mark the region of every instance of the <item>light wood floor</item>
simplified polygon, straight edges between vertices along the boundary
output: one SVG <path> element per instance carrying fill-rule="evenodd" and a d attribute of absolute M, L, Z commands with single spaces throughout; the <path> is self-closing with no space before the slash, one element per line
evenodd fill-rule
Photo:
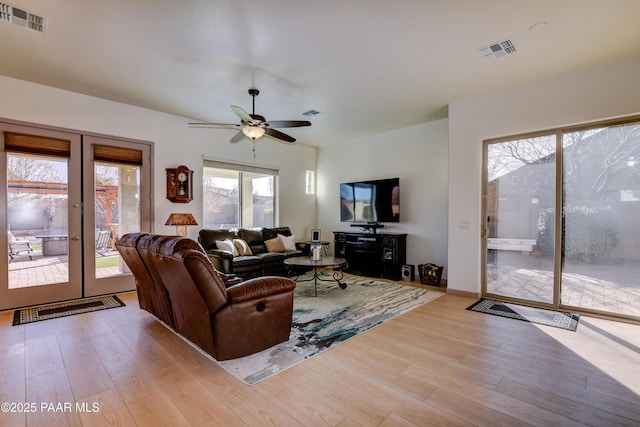
<path fill-rule="evenodd" d="M 141 426 L 260 426 L 264 425 L 321 426 L 391 426 L 472 425 L 507 426 L 638 425 L 640 418 L 640 326 L 582 317 L 576 333 L 464 310 L 475 300 L 449 294 L 363 334 L 254 386 L 245 385 L 169 331 L 137 306 L 135 292 L 122 295 L 127 307 L 12 327 L 12 311 L 0 313 L 0 402 L 33 405 L 29 414 L 0 412 L 0 426 L 104 425 Z M 85 412 L 76 410 L 76 401 L 84 405 Z"/>

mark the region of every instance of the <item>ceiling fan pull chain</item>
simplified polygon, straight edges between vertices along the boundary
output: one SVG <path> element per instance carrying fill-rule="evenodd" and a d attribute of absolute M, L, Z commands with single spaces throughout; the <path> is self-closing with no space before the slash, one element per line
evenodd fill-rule
<path fill-rule="evenodd" d="M 253 147 L 252 148 L 254 161 L 256 159 L 255 142 L 255 140 L 252 140 L 252 145 Z"/>

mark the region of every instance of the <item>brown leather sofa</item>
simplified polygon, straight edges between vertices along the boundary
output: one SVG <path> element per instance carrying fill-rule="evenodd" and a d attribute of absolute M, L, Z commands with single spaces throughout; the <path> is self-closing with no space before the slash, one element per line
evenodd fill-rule
<path fill-rule="evenodd" d="M 134 233 L 125 235 L 116 242 L 116 247 L 135 276 L 140 307 L 148 311 L 186 338 L 218 360 L 226 360 L 244 356 L 258 352 L 289 339 L 292 321 L 294 280 L 282 277 L 264 277 L 242 281 L 236 277 L 221 275 L 213 266 L 198 243 L 186 237 Z"/>
<path fill-rule="evenodd" d="M 219 271 L 230 274 L 235 274 L 244 278 L 258 277 L 269 275 L 286 275 L 284 260 L 290 257 L 300 256 L 304 254 L 296 245 L 296 249 L 284 250 L 277 252 L 269 251 L 266 242 L 277 237 L 278 234 L 289 237 L 293 235 L 288 227 L 265 228 L 258 229 L 247 229 L 241 228 L 237 230 L 217 229 L 200 229 L 198 240 L 214 265 Z M 217 241 L 232 240 L 239 240 L 246 242 L 251 253 L 247 255 L 233 253 L 217 247 Z"/>

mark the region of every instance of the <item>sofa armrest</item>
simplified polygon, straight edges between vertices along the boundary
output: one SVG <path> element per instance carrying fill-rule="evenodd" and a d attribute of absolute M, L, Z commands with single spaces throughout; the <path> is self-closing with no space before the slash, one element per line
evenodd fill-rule
<path fill-rule="evenodd" d="M 264 276 L 266 277 L 253 278 L 227 288 L 227 293 L 231 304 L 238 303 L 255 299 L 264 298 L 277 294 L 289 292 L 295 290 L 296 282 L 289 278 L 274 276 Z"/>
<path fill-rule="evenodd" d="M 219 249 L 208 249 L 205 251 L 207 255 L 210 255 L 216 257 L 232 260 L 235 256 L 230 251 Z"/>

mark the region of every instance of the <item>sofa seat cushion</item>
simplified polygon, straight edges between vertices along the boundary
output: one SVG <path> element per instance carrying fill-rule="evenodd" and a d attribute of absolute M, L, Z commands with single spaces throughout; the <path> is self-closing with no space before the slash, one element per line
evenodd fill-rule
<path fill-rule="evenodd" d="M 260 265 L 262 261 L 260 257 L 251 255 L 245 256 L 238 256 L 233 258 L 232 263 L 234 267 L 234 271 L 237 267 L 244 266 L 255 266 Z"/>
<path fill-rule="evenodd" d="M 302 256 L 304 255 L 302 251 L 300 250 L 288 250 L 281 254 L 284 255 L 285 259 L 288 258 L 300 256 Z"/>
<path fill-rule="evenodd" d="M 285 255 L 282 253 L 275 253 L 268 252 L 264 253 L 256 254 L 255 256 L 259 258 L 263 264 L 268 263 L 281 263 L 285 260 Z"/>

